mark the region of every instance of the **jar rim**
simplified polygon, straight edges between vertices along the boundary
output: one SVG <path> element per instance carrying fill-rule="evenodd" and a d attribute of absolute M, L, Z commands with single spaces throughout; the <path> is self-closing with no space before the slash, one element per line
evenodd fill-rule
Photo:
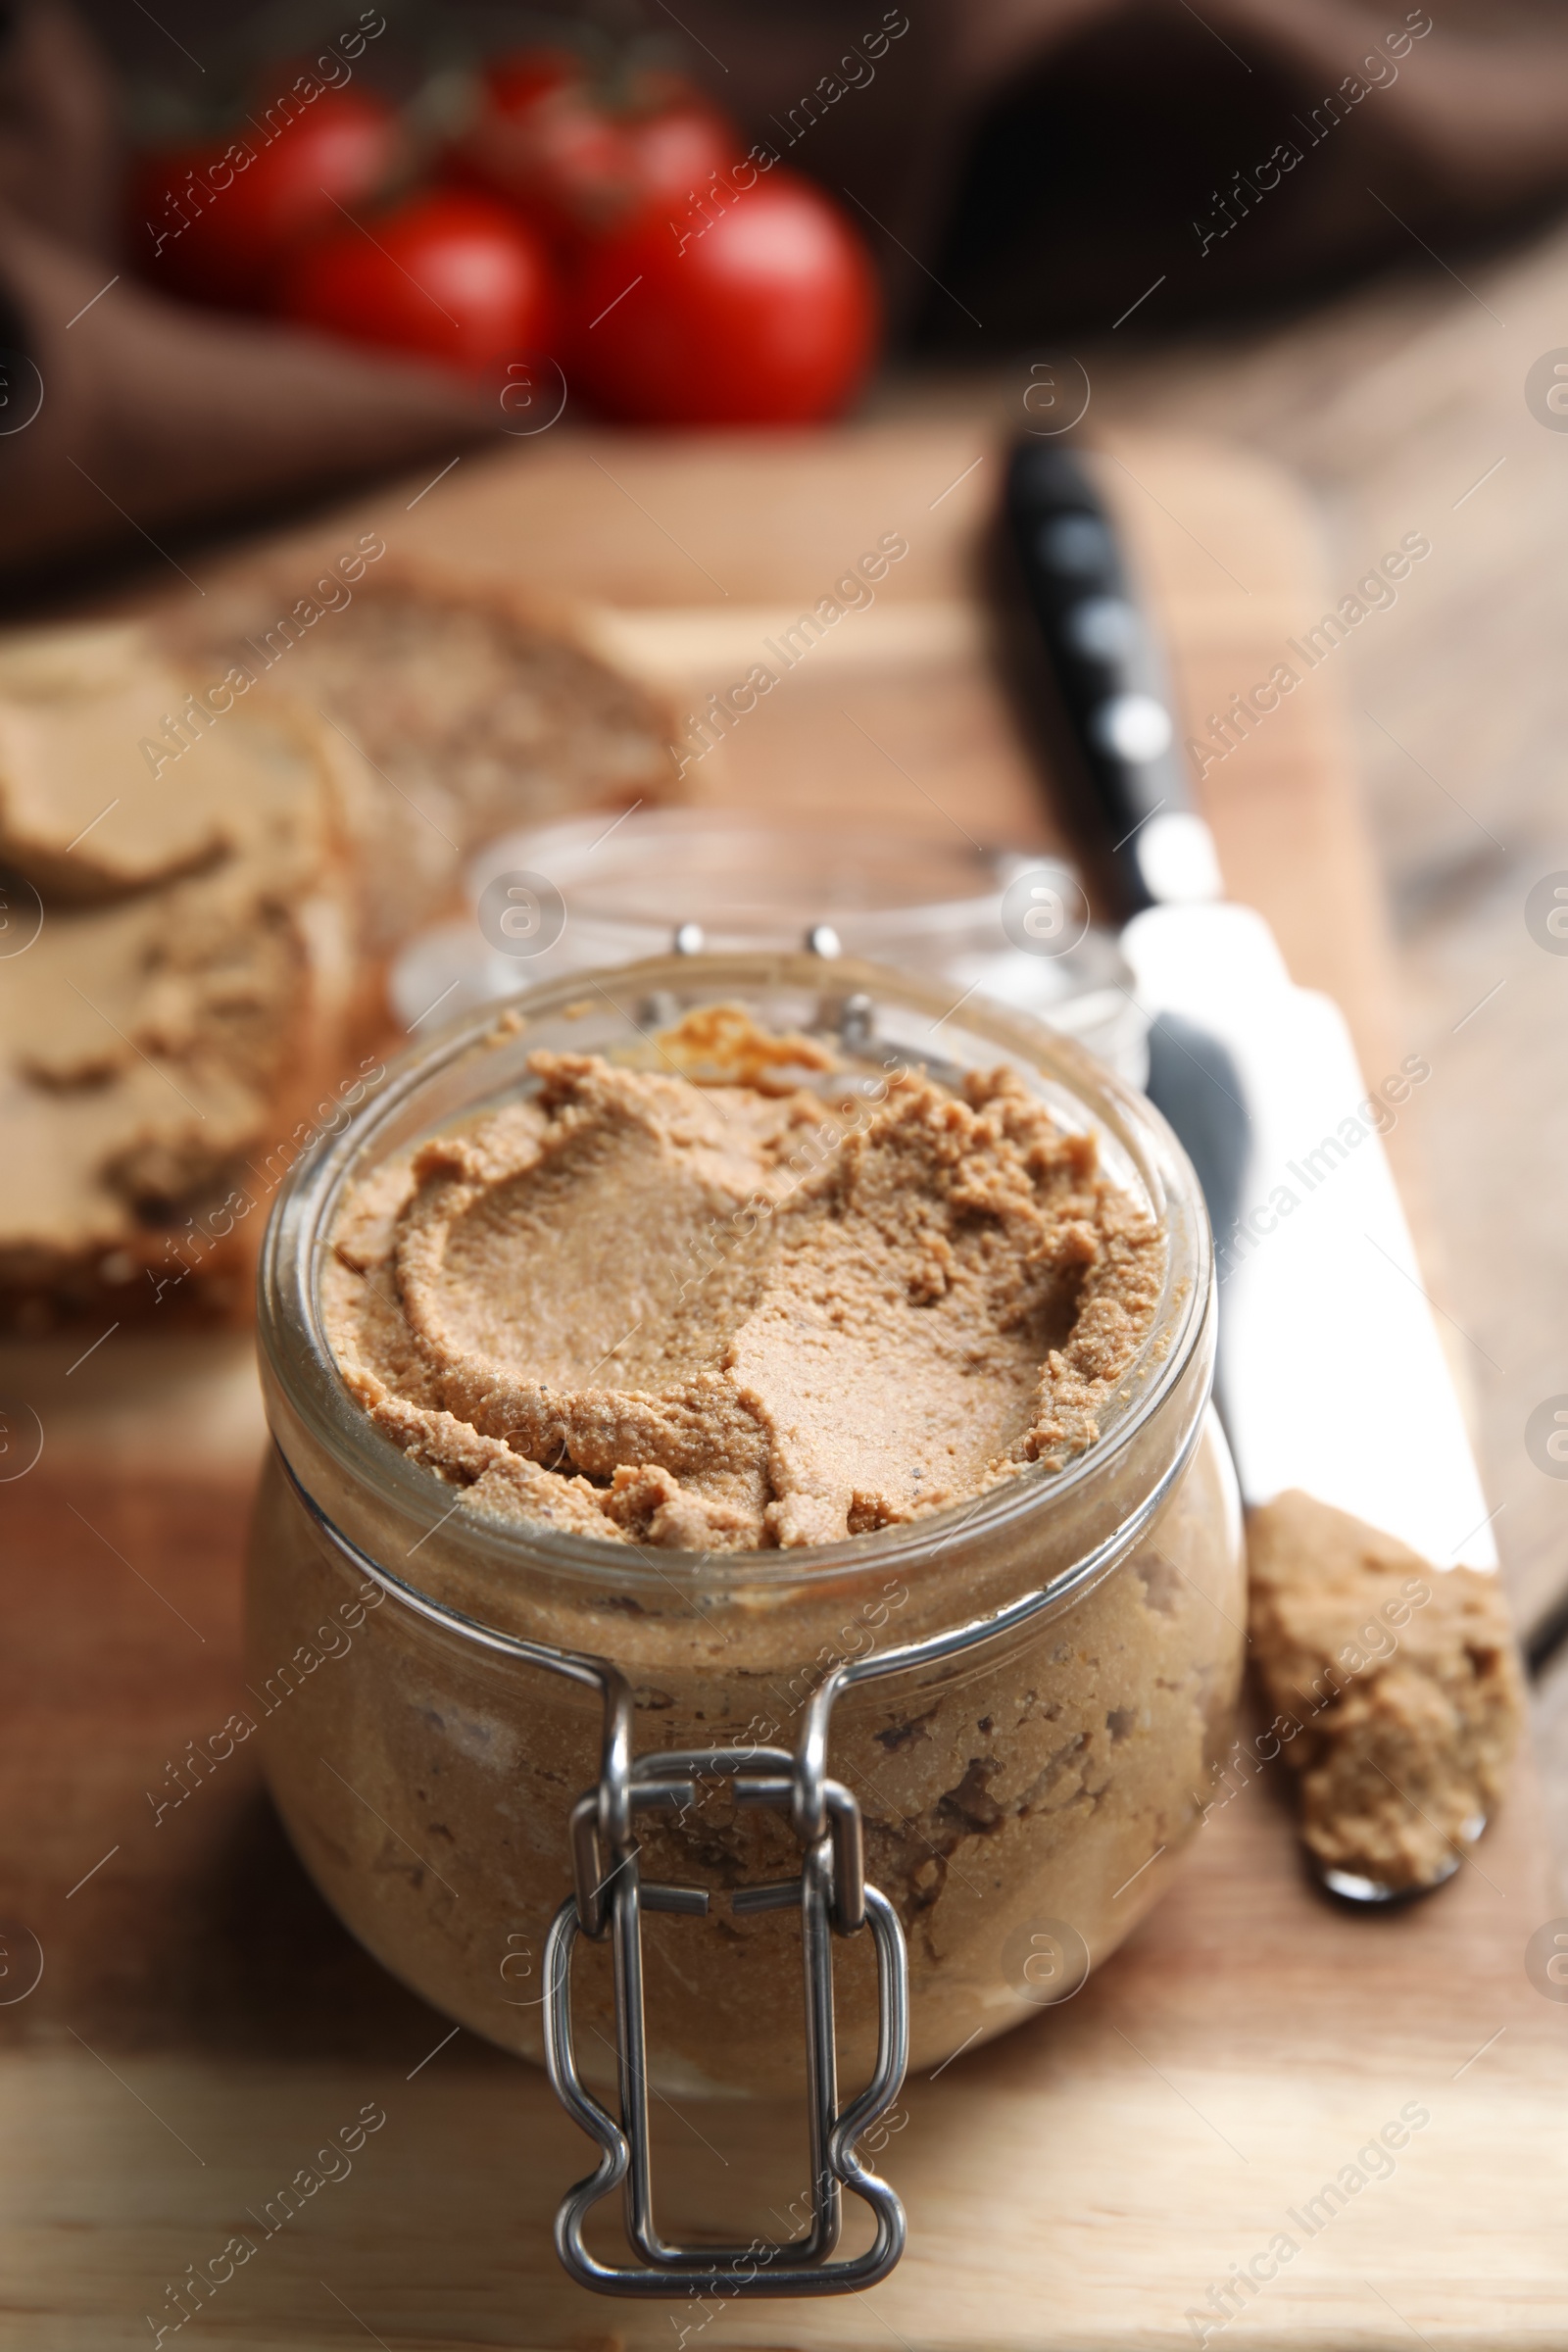
<path fill-rule="evenodd" d="M 1208 1222 L 1197 1174 L 1171 1128 L 1152 1103 L 1069 1038 L 990 999 L 949 1004 L 947 993 L 901 972 L 848 958 L 759 952 L 668 956 L 588 972 L 579 970 L 464 1015 L 397 1058 L 344 1125 L 309 1136 L 281 1184 L 264 1238 L 258 1276 L 258 1344 L 266 1367 L 305 1431 L 344 1477 L 420 1523 L 444 1488 L 383 1435 L 347 1388 L 323 1328 L 319 1277 L 346 1185 L 375 1163 L 376 1145 L 444 1078 L 510 1049 L 518 1061 L 541 1041 L 527 1034 L 541 1018 L 564 1015 L 596 992 L 635 1029 L 612 997 L 670 997 L 713 1004 L 773 990 L 838 1002 L 866 995 L 881 1013 L 903 1013 L 942 1034 L 942 1064 L 961 1070 L 1007 1062 L 1036 1087 L 1069 1097 L 1087 1123 L 1130 1161 L 1167 1239 L 1160 1301 L 1120 1388 L 1127 1401 L 1101 1436 L 1058 1471 L 1036 1462 L 970 1498 L 894 1525 L 820 1545 L 712 1553 L 647 1548 L 470 1510 L 461 1526 L 465 1555 L 475 1567 L 663 1599 L 701 1564 L 701 1593 L 716 1602 L 749 1592 L 803 1592 L 857 1571 L 910 1570 L 949 1548 L 960 1531 L 986 1538 L 1050 1515 L 1054 1504 L 1113 1474 L 1127 1451 L 1182 1382 L 1213 1313 L 1214 1264 Z M 1070 1586 L 1077 1564 L 1068 1562 L 1046 1589 Z"/>

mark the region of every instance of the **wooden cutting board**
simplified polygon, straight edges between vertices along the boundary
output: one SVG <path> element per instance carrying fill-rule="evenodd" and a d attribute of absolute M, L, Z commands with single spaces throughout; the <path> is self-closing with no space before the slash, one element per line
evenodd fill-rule
<path fill-rule="evenodd" d="M 315 1896 L 278 1833 L 244 1747 L 161 1819 L 172 1765 L 239 1704 L 238 1564 L 261 1430 L 244 1338 L 160 1343 L 115 1331 L 82 1362 L 79 1343 L 3 1351 L 0 1387 L 42 1421 L 43 1458 L 0 1488 L 6 1624 L 0 1775 L 0 2152 L 9 2228 L 0 2254 L 0 2341 L 35 2352 L 104 2352 L 176 2338 L 171 2287 L 244 2230 L 258 2249 L 176 2332 L 193 2345 L 575 2346 L 1152 2347 L 1199 2342 L 1299 2347 L 1561 2345 L 1568 2337 L 1568 2254 L 1561 2231 L 1567 2016 L 1526 1975 L 1526 1944 L 1557 1907 L 1528 1769 L 1482 1847 L 1440 1897 L 1383 1918 L 1344 1914 L 1303 1881 L 1276 1767 L 1213 1813 L 1174 1892 L 1072 2003 L 906 2090 L 883 2163 L 909 2206 L 910 2252 L 870 2295 L 820 2304 L 617 2306 L 569 2286 L 549 2249 L 553 2205 L 590 2158 L 538 2074 L 457 2032 L 362 1954 Z M 1000 486 L 1000 443 L 984 428 L 943 423 L 738 444 L 560 435 L 375 494 L 283 545 L 302 572 L 370 527 L 399 555 L 429 555 L 608 607 L 607 630 L 695 700 L 745 675 L 757 646 L 890 531 L 908 541 L 870 609 L 850 613 L 690 781 L 710 800 L 1042 845 L 1054 835 L 991 673 L 973 593 L 979 537 Z M 1102 444 L 1102 466 L 1165 620 L 1190 728 L 1259 679 L 1323 607 L 1309 523 L 1290 484 L 1258 463 L 1209 446 L 1128 438 Z M 1373 1078 L 1412 1046 L 1398 1020 L 1327 664 L 1207 780 L 1230 890 L 1269 915 L 1298 977 L 1340 997 Z M 757 2107 L 684 2104 L 658 2115 L 665 2219 L 699 2236 L 787 2205 L 804 2179 L 798 2116 Z M 367 2109 L 386 2117 L 340 2177 L 270 2232 L 258 2216 L 333 2136 Z M 1401 2115 L 1425 2117 L 1394 2159 L 1355 2157 Z"/>

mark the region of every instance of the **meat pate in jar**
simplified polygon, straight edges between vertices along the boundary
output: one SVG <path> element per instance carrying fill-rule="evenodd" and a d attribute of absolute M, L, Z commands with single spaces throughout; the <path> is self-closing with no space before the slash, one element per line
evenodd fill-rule
<path fill-rule="evenodd" d="M 811 2031 L 802 2009 L 802 1846 L 824 1833 L 823 1788 L 854 1826 L 824 1870 L 858 1870 L 906 1952 L 908 2062 L 922 2070 L 1071 1994 L 1153 1904 L 1202 1815 L 1202 1791 L 1230 1737 L 1242 1666 L 1245 1575 L 1234 1478 L 1212 1412 L 1213 1263 L 1196 1176 L 1146 1101 L 1042 1024 L 877 969 L 795 956 L 686 956 L 559 982 L 471 1019 L 406 1059 L 354 1120 L 295 1169 L 270 1227 L 262 1277 L 261 1354 L 275 1449 L 258 1508 L 250 1562 L 248 1649 L 270 1785 L 296 1849 L 330 1904 L 384 1965 L 458 2021 L 527 2058 L 549 2056 L 548 1950 L 575 1887 L 579 1915 L 629 1862 L 644 1899 L 637 1985 L 649 2082 L 665 2092 L 717 2095 L 797 2091 Z M 836 1943 L 836 2052 L 849 2082 L 872 2072 L 887 2020 L 866 1937 Z M 580 2076 L 612 2084 L 626 2013 L 609 1968 L 590 1950 L 570 1991 Z M 711 1758 L 664 1789 L 659 1757 Z M 835 1926 L 857 1915 L 834 1881 Z"/>

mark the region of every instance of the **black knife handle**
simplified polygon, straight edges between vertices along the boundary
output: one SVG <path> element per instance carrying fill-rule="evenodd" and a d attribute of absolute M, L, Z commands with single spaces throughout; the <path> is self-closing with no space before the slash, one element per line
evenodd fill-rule
<path fill-rule="evenodd" d="M 1168 899 L 1211 896 L 1213 884 L 1200 885 L 1204 857 L 1212 851 L 1193 804 L 1162 660 L 1131 583 L 1109 514 L 1082 465 L 1068 452 L 1025 440 L 1008 461 L 1004 523 L 1050 676 L 1080 760 L 1092 818 L 1112 858 L 1132 912 Z M 1156 822 L 1171 815 L 1187 820 L 1177 828 Z"/>

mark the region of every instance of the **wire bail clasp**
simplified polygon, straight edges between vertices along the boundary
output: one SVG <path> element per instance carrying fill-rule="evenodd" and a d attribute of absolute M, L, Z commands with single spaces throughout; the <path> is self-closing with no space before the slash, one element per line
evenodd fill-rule
<path fill-rule="evenodd" d="M 557 1912 L 545 1949 L 545 2062 L 561 2103 L 603 2151 L 596 2171 L 569 2190 L 556 2216 L 555 2242 L 564 2267 L 581 2283 L 604 2293 L 658 2296 L 719 2289 L 736 2296 L 818 2295 L 869 2286 L 889 2274 L 904 2251 L 906 2222 L 897 2193 L 857 2156 L 856 2143 L 897 2098 L 906 2069 L 908 2042 L 907 1966 L 903 1929 L 887 1897 L 865 1883 L 861 1816 L 852 1791 L 822 1774 L 819 1756 L 756 1745 L 630 1756 L 631 1700 L 617 1674 L 607 1685 L 602 1779 L 572 1808 L 571 1837 L 575 1888 Z M 642 1970 L 641 1914 L 648 1909 L 706 1916 L 709 1889 L 643 1881 L 632 1822 L 638 1811 L 691 1807 L 699 1778 L 730 1781 L 737 1805 L 773 1808 L 790 1818 L 804 1848 L 799 1877 L 735 1889 L 729 1901 L 735 1917 L 798 1905 L 801 1911 L 811 2180 L 809 2229 L 796 2240 L 714 2247 L 670 2245 L 659 2233 L 654 2212 Z M 878 2054 L 871 2080 L 841 2111 L 837 2079 L 831 1935 L 850 1936 L 869 1926 L 878 1960 Z M 570 2013 L 571 1957 L 580 1935 L 612 1940 L 616 2017 L 618 2119 L 586 2088 L 577 2070 Z M 631 2267 L 601 2263 L 583 2242 L 587 2216 L 616 2186 L 623 2189 L 625 2232 L 642 2263 Z M 872 2244 L 859 2255 L 836 2260 L 845 2188 L 865 2201 L 876 2220 Z"/>

